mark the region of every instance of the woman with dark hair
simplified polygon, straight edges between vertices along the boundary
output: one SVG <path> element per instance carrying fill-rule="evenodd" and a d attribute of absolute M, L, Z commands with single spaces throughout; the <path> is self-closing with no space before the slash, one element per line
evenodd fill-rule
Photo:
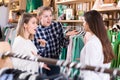
<path fill-rule="evenodd" d="M 102 67 L 109 68 L 111 62 L 114 57 L 114 56 L 110 42 L 107 36 L 107 33 L 104 25 L 103 20 L 99 12 L 95 11 L 96 10 L 93 10 L 89 11 L 84 14 L 83 25 L 85 30 L 90 33 L 90 35 L 87 39 L 87 41 L 81 52 L 80 58 L 80 62 L 83 64 L 89 65 L 91 66 Z M 88 71 L 81 71 L 81 75 L 83 76 L 84 80 L 110 80 L 110 76 L 107 74 L 99 73 Z"/>

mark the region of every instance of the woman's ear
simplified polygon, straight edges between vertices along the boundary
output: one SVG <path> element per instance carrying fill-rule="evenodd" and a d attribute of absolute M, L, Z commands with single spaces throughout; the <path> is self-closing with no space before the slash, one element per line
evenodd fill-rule
<path fill-rule="evenodd" d="M 28 25 L 25 23 L 24 24 L 24 28 L 27 28 Z"/>

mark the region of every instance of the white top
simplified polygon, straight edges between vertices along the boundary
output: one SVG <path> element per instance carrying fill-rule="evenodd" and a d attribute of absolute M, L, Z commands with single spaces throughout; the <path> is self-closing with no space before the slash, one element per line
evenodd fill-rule
<path fill-rule="evenodd" d="M 97 37 L 98 36 L 92 35 L 94 36 L 91 36 L 81 51 L 80 56 L 80 61 L 82 64 L 86 64 L 87 65 L 100 67 L 109 68 L 110 67 L 110 63 L 106 64 L 103 64 L 104 58 L 102 47 L 102 45 L 100 41 Z M 84 80 L 110 80 L 110 76 L 107 74 L 100 73 L 96 72 L 88 71 L 82 71 L 80 72 L 81 74 L 84 78 Z"/>
<path fill-rule="evenodd" d="M 36 55 L 37 53 L 37 49 L 34 44 L 33 44 L 31 40 L 27 40 L 21 37 L 22 36 L 17 36 L 15 39 L 12 47 L 12 51 L 17 54 L 22 54 L 27 55 L 33 57 L 35 56 L 32 54 L 33 51 Z M 34 72 L 38 72 L 39 66 L 39 65 L 43 65 L 43 63 L 41 64 L 37 63 L 39 62 L 34 62 L 20 59 L 16 58 L 12 58 L 13 63 L 14 67 L 21 70 L 25 70 Z"/>

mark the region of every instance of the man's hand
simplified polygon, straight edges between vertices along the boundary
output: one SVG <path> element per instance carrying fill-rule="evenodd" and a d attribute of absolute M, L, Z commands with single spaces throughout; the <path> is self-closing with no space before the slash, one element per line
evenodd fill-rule
<path fill-rule="evenodd" d="M 39 41 L 41 46 L 44 47 L 45 47 L 47 42 L 43 39 L 38 39 L 38 41 Z"/>
<path fill-rule="evenodd" d="M 76 30 L 72 30 L 74 31 L 68 31 L 66 34 L 67 37 L 74 35 L 77 35 L 79 32 Z"/>

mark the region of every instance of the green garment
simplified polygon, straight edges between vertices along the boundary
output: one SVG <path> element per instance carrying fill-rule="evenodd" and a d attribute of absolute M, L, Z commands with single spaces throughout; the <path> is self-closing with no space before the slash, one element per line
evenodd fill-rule
<path fill-rule="evenodd" d="M 80 61 L 76 59 L 80 58 L 80 54 L 82 47 L 83 49 L 84 44 L 82 36 L 75 36 L 73 39 L 73 43 L 72 56 L 72 61 L 76 61 L 78 62 Z"/>
<path fill-rule="evenodd" d="M 120 70 L 120 46 L 119 44 L 118 56 L 118 58 L 117 56 L 118 60 L 117 65 L 119 65 L 118 69 Z M 118 75 L 116 80 L 120 80 L 120 75 L 119 77 Z"/>
<path fill-rule="evenodd" d="M 80 58 L 80 54 L 82 47 L 83 49 L 84 44 L 82 36 L 78 35 L 78 36 L 73 37 L 73 43 L 72 56 L 72 62 L 80 62 L 80 60 L 76 60 Z M 71 72 L 71 75 L 72 79 L 75 75 L 79 75 L 80 71 L 76 69 L 73 68 Z"/>
<path fill-rule="evenodd" d="M 108 31 L 107 31 L 109 39 L 110 39 L 114 53 L 116 57 L 116 58 L 112 60 L 111 64 L 111 68 L 116 68 L 120 69 L 120 31 L 118 32 L 113 32 L 110 30 Z M 118 75 L 117 78 L 114 80 L 120 80 L 120 77 Z"/>
<path fill-rule="evenodd" d="M 107 34 L 110 41 L 111 43 L 112 41 L 112 31 L 111 30 L 107 30 Z"/>
<path fill-rule="evenodd" d="M 116 37 L 116 38 L 117 39 L 112 39 L 112 44 L 111 42 L 113 50 L 116 57 L 116 59 L 113 59 L 111 64 L 111 68 L 118 68 L 120 64 L 119 58 L 120 60 L 119 54 L 120 52 L 118 52 L 119 50 L 120 39 L 119 36 L 120 38 L 120 33 L 118 32 L 119 33 L 113 32 L 112 32 L 112 38 L 115 38 L 113 35 L 117 36 Z M 114 40 L 115 40 L 115 41 L 114 42 Z"/>
<path fill-rule="evenodd" d="M 118 41 L 116 40 L 113 44 L 112 42 L 112 46 L 114 53 L 114 54 L 117 58 L 118 55 L 118 52 L 120 41 Z M 118 64 L 117 63 L 118 59 L 116 58 L 117 59 L 113 59 L 111 63 L 111 68 L 118 68 Z"/>
<path fill-rule="evenodd" d="M 119 30 L 117 37 L 118 40 L 120 40 L 120 32 Z"/>
<path fill-rule="evenodd" d="M 43 1 L 41 0 L 27 0 L 26 5 L 26 12 L 30 12 L 34 10 L 43 5 Z"/>
<path fill-rule="evenodd" d="M 76 36 L 72 38 L 73 40 L 72 41 L 73 45 L 72 52 L 72 62 L 78 62 L 80 61 L 76 59 L 79 58 L 80 58 L 80 54 L 81 50 L 82 49 L 84 45 L 83 38 L 83 37 L 79 35 L 77 36 Z M 67 52 L 67 48 L 63 48 L 59 59 L 61 60 L 65 60 L 66 58 Z M 75 69 L 70 69 L 71 73 L 70 74 L 71 79 L 72 78 L 76 75 L 79 75 L 80 71 L 79 73 L 79 70 Z M 61 71 L 64 71 L 65 67 L 63 67 L 62 66 Z"/>
<path fill-rule="evenodd" d="M 62 48 L 62 51 L 59 57 L 60 60 L 66 60 L 67 52 L 67 48 Z"/>

